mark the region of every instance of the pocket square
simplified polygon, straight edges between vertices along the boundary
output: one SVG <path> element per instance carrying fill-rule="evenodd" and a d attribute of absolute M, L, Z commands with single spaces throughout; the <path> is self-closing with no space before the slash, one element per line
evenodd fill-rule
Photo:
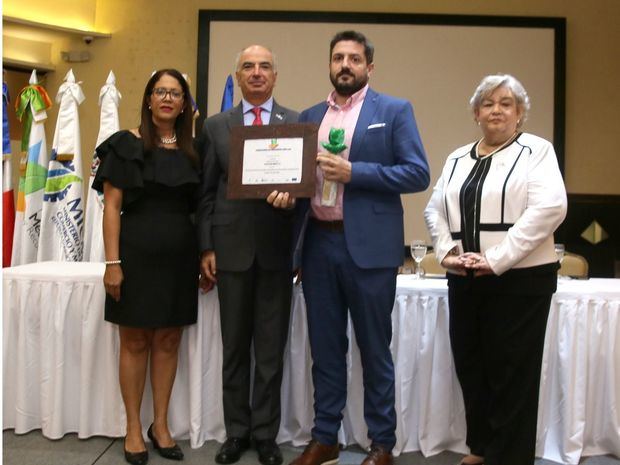
<path fill-rule="evenodd" d="M 367 129 L 371 129 L 385 127 L 386 125 L 386 123 L 377 123 L 369 125 Z"/>

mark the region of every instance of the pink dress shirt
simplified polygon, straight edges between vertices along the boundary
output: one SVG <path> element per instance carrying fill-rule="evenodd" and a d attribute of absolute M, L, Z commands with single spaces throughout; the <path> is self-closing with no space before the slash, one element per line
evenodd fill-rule
<path fill-rule="evenodd" d="M 345 138 L 344 142 L 347 147 L 342 153 L 338 154 L 348 161 L 352 139 L 362 106 L 368 89 L 368 84 L 366 86 L 354 94 L 346 101 L 344 105 L 340 106 L 335 102 L 335 91 L 331 92 L 327 99 L 328 109 L 321 123 L 318 134 L 318 152 L 328 152 L 322 147 L 321 142 L 327 142 L 329 138 L 329 133 L 331 128 L 343 128 L 345 131 Z M 338 187 L 336 205 L 332 207 L 325 206 L 321 206 L 321 202 L 323 185 L 323 177 L 321 169 L 317 165 L 316 186 L 315 196 L 311 199 L 311 216 L 323 221 L 335 221 L 343 219 L 343 197 L 344 185 L 338 182 Z"/>

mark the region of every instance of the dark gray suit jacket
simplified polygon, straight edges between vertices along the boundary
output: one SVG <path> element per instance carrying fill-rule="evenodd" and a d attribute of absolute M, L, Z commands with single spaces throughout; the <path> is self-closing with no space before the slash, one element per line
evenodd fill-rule
<path fill-rule="evenodd" d="M 201 136 L 201 149 L 204 155 L 203 177 L 197 215 L 200 251 L 215 250 L 218 269 L 226 271 L 243 271 L 248 269 L 256 259 L 264 269 L 278 270 L 291 269 L 291 253 L 293 212 L 272 207 L 263 199 L 230 200 L 226 198 L 228 175 L 230 136 L 231 127 L 243 125 L 242 105 L 240 104 L 231 109 L 208 118 L 204 123 Z M 297 123 L 298 113 L 280 106 L 274 101 L 270 120 L 270 124 Z"/>

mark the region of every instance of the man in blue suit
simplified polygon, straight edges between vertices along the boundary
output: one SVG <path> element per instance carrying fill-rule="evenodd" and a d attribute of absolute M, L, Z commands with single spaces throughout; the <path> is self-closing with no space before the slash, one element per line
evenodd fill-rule
<path fill-rule="evenodd" d="M 335 89 L 326 100 L 300 114 L 299 122 L 320 123 L 319 142 L 328 141 L 331 128 L 343 128 L 346 149 L 338 155 L 326 153 L 319 143 L 316 193 L 312 199 L 298 199 L 297 256 L 301 252 L 301 265 L 313 364 L 314 400 L 315 415 L 312 440 L 303 453 L 290 465 L 328 465 L 338 462 L 338 434 L 346 401 L 347 385 L 346 354 L 349 346 L 346 334 L 348 311 L 351 315 L 364 371 L 364 414 L 372 446 L 362 465 L 388 465 L 393 463 L 392 449 L 396 443 L 395 380 L 390 345 L 392 335 L 391 314 L 395 297 L 397 270 L 404 258 L 403 211 L 400 194 L 424 191 L 429 186 L 429 170 L 411 106 L 407 101 L 377 93 L 367 85 L 373 69 L 373 47 L 362 33 L 344 30 L 334 37 L 330 46 L 330 79 Z"/>

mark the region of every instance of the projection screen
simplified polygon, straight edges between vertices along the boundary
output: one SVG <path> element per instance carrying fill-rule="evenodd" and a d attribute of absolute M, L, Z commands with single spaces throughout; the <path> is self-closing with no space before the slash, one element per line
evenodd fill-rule
<path fill-rule="evenodd" d="M 369 83 L 377 91 L 407 99 L 412 103 L 431 169 L 431 187 L 423 193 L 402 195 L 405 214 L 405 238 L 407 243 L 414 238 L 428 239 L 422 213 L 447 155 L 457 147 L 478 139 L 480 135 L 467 103 L 483 75 L 507 72 L 517 77 L 528 91 L 533 107 L 523 129 L 554 142 L 562 171 L 564 156 L 565 61 L 565 18 L 557 18 L 391 14 L 200 10 L 199 16 L 197 78 L 197 101 L 202 119 L 219 112 L 224 84 L 228 73 L 234 75 L 234 60 L 240 50 L 253 43 L 269 46 L 276 53 L 278 74 L 274 96 L 280 104 L 300 111 L 326 98 L 331 89 L 328 74 L 330 40 L 337 31 L 353 29 L 363 32 L 375 46 L 375 68 Z M 235 105 L 241 100 L 239 89 L 235 87 Z"/>

